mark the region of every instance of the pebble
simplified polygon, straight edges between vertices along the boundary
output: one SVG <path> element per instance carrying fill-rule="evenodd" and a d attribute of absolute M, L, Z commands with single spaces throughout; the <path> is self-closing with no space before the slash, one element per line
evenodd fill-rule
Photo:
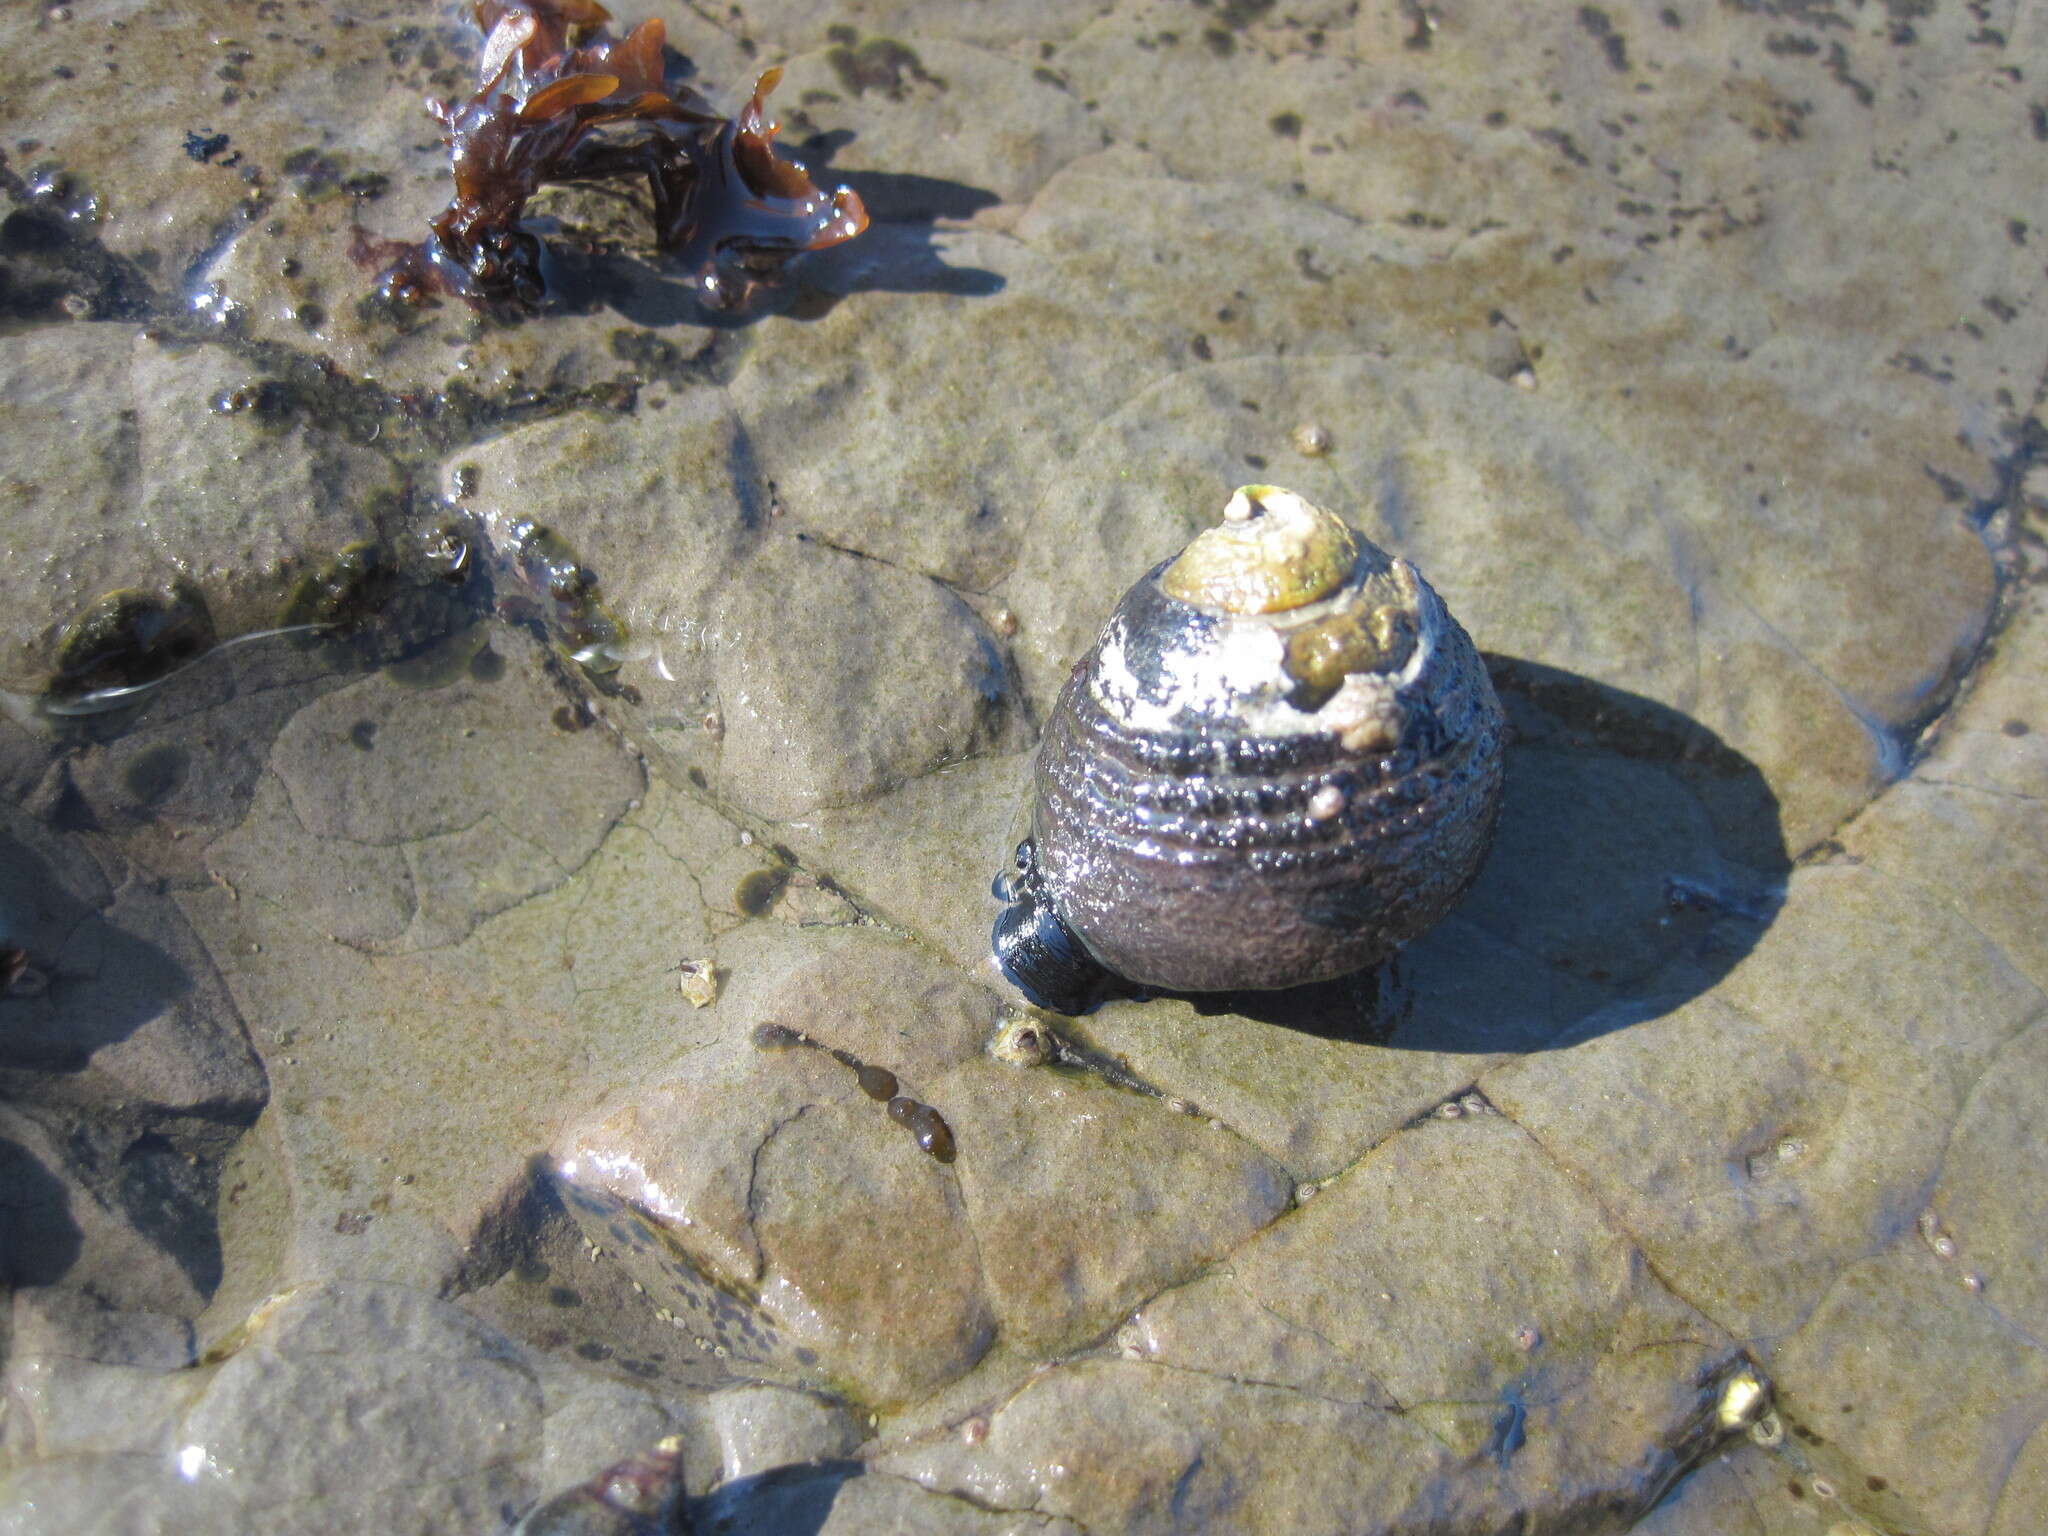
<path fill-rule="evenodd" d="M 1331 435 L 1325 427 L 1312 423 L 1302 423 L 1292 431 L 1291 440 L 1296 451 L 1306 457 L 1319 457 L 1329 452 L 1332 445 Z"/>

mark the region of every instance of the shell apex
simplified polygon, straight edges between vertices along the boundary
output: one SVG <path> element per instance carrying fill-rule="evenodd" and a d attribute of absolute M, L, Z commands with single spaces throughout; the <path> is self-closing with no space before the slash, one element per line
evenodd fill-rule
<path fill-rule="evenodd" d="M 1171 596 L 1186 603 L 1234 615 L 1259 615 L 1293 610 L 1328 596 L 1349 577 L 1361 550 L 1361 539 L 1342 519 L 1291 491 L 1268 485 L 1248 485 L 1237 488 L 1223 510 L 1222 521 L 1198 534 L 1161 574 L 1161 587 Z"/>

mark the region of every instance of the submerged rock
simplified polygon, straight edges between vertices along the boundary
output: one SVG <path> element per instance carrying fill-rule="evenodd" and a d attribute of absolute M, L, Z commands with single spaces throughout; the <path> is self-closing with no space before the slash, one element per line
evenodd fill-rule
<path fill-rule="evenodd" d="M 675 37 L 661 71 L 728 103 L 786 57 L 784 145 L 870 206 L 874 228 L 800 270 L 786 313 L 715 329 L 618 236 L 647 210 L 598 190 L 538 198 L 559 306 L 532 320 L 358 306 L 351 231 L 417 232 L 445 198 L 446 163 L 417 106 L 473 87 L 481 38 L 448 18 L 312 11 L 276 24 L 208 3 L 188 12 L 17 7 L 0 19 L 0 421 L 13 453 L 0 476 L 0 785 L 17 808 L 0 831 L 0 1015 L 14 1285 L 0 1487 L 14 1529 L 490 1530 L 677 1435 L 686 1515 L 699 1529 L 873 1531 L 1619 1529 L 1679 1480 L 1644 1529 L 1767 1536 L 1816 1523 L 2023 1536 L 2044 1472 L 2038 1137 L 2044 694 L 2032 565 L 2044 499 L 2038 212 L 2012 199 L 2033 168 L 2039 31 L 1972 14 L 1520 9 L 879 3 L 844 28 L 780 0 Z M 1009 1014 L 985 964 L 990 851 L 1009 846 L 1033 737 L 1104 611 L 1233 484 L 1277 477 L 1416 559 L 1488 656 L 1512 728 L 1497 848 L 1461 909 L 1369 977 L 1302 993 L 1114 1001 L 1020 1068 L 987 1053 Z M 482 622 L 418 653 L 266 641 L 222 650 L 117 711 L 52 716 L 31 697 L 68 665 L 75 702 L 282 619 L 354 621 L 423 590 Z M 686 961 L 721 983 L 704 1009 L 678 989 Z M 549 1196 L 573 1157 L 594 1211 Z"/>

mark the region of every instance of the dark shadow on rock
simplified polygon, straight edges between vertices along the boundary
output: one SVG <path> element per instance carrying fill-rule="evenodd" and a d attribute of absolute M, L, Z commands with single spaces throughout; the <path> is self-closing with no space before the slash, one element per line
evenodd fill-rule
<path fill-rule="evenodd" d="M 940 178 L 904 173 L 856 172 L 835 179 L 858 191 L 872 218 L 868 229 L 850 242 L 797 257 L 778 281 L 737 311 L 710 310 L 699 303 L 693 273 L 663 259 L 589 248 L 551 235 L 544 219 L 530 225 L 545 237 L 542 265 L 550 309 L 576 314 L 609 308 L 630 324 L 655 330 L 679 324 L 737 330 L 770 315 L 817 319 L 848 295 L 871 291 L 986 297 L 1002 291 L 1006 281 L 994 271 L 950 265 L 936 243 L 936 220 L 966 218 L 1001 201 L 993 192 Z M 835 181 L 824 170 L 829 154 L 813 153 L 835 135 L 808 141 L 805 158 L 822 184 Z"/>
<path fill-rule="evenodd" d="M 821 185 L 845 184 L 858 193 L 871 218 L 870 228 L 856 240 L 810 255 L 794 270 L 801 291 L 795 308 L 800 315 L 823 299 L 832 300 L 861 291 L 940 293 L 964 297 L 988 297 L 1006 286 L 1001 275 L 981 269 L 949 266 L 936 246 L 935 225 L 939 219 L 963 220 L 1002 201 L 994 191 L 916 173 L 865 171 L 831 174 L 831 160 L 855 136 L 848 130 L 812 135 L 797 148 L 797 155 Z"/>
<path fill-rule="evenodd" d="M 1233 1014 L 1321 1036 L 1408 1049 L 1481 1053 L 1543 1049 L 1570 1028 L 1576 1041 L 1597 1013 L 1611 1030 L 1661 1014 L 1714 985 L 1753 947 L 1779 910 L 1791 866 L 1773 792 L 1757 767 L 1688 715 L 1651 700 L 1542 663 L 1489 655 L 1486 660 L 1510 722 L 1503 809 L 1494 847 L 1470 891 L 1447 920 L 1376 971 L 1284 991 L 1191 996 L 1186 999 L 1202 1015 Z"/>
<path fill-rule="evenodd" d="M 852 1459 L 783 1466 L 727 1483 L 707 1495 L 689 1501 L 687 1528 L 698 1536 L 813 1536 L 825 1525 L 842 1484 L 864 1472 L 863 1464 Z"/>
<path fill-rule="evenodd" d="M 872 172 L 849 172 L 842 180 L 859 194 L 876 225 L 921 224 L 929 226 L 938 219 L 964 220 L 1002 201 L 994 192 L 945 179 L 915 174 Z"/>
<path fill-rule="evenodd" d="M 220 1164 L 240 1132 L 194 1122 L 144 1133 L 66 1106 L 8 1105 L 0 1111 L 0 1280 L 23 1286 L 58 1287 L 98 1308 L 191 1317 L 220 1284 L 224 1266 L 216 1210 Z"/>
<path fill-rule="evenodd" d="M 934 227 L 927 222 L 877 224 L 857 241 L 816 254 L 801 274 L 803 291 L 792 310 L 806 319 L 817 304 L 865 291 L 937 294 L 969 298 L 990 297 L 1002 291 L 1007 281 L 998 273 L 981 268 L 951 266 L 936 243 Z"/>
<path fill-rule="evenodd" d="M 53 1285 L 74 1266 L 82 1250 L 84 1236 L 70 1213 L 70 1196 L 63 1183 L 26 1149 L 12 1139 L 0 1138 L 0 1282 L 12 1287 L 37 1287 Z"/>
<path fill-rule="evenodd" d="M 136 1230 L 167 1254 L 201 1297 L 212 1297 L 223 1274 L 223 1259 L 216 1217 L 217 1177 L 212 1161 L 185 1156 L 164 1136 L 148 1133 L 132 1143 L 121 1153 L 117 1188 L 123 1211 Z"/>
<path fill-rule="evenodd" d="M 124 1039 L 192 989 L 192 980 L 183 967 L 158 947 L 117 927 L 79 897 L 65 890 L 48 864 L 17 840 L 0 831 L 0 943 L 21 948 L 39 978 L 32 992 L 0 996 L 0 1073 L 10 1068 L 65 1073 L 83 1071 L 94 1051 Z M 82 938 L 89 941 L 95 958 L 92 974 L 74 974 L 66 968 L 64 953 L 75 950 Z"/>

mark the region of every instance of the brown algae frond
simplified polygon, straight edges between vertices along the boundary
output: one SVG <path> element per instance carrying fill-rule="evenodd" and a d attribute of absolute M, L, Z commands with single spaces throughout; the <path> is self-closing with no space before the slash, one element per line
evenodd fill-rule
<path fill-rule="evenodd" d="M 779 68 L 763 72 L 746 107 L 728 120 L 700 94 L 664 80 L 665 23 L 649 17 L 621 38 L 606 30 L 609 13 L 593 0 L 472 0 L 472 14 L 486 34 L 475 91 L 466 100 L 429 102 L 450 151 L 454 193 L 419 244 L 357 236 L 353 255 L 366 264 L 386 262 L 379 289 L 388 298 L 417 305 L 445 293 L 481 306 L 527 306 L 543 297 L 539 238 L 519 225 L 528 200 L 544 186 L 570 182 L 645 180 L 651 193 L 656 244 L 691 268 L 703 303 L 715 309 L 739 309 L 795 255 L 848 241 L 867 227 L 867 215 L 858 195 L 846 187 L 824 194 L 801 166 L 777 154 L 763 102 L 781 78 Z"/>

